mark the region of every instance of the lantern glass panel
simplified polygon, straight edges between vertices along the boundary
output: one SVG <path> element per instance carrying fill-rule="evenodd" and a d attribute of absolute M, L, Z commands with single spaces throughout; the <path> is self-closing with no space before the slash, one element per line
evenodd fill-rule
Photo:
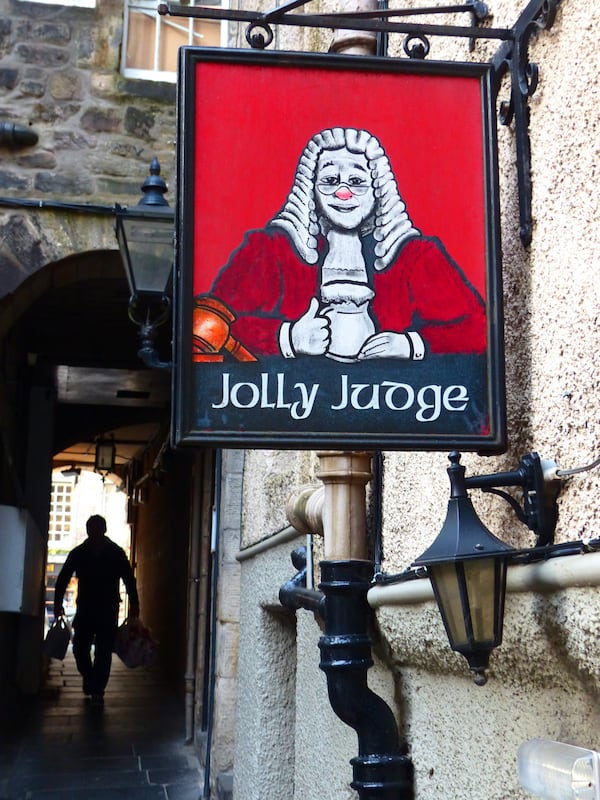
<path fill-rule="evenodd" d="M 174 232 L 172 213 L 168 208 L 168 215 L 162 219 L 158 214 L 156 219 L 126 218 L 121 219 L 126 241 L 126 246 L 130 263 L 128 266 L 132 273 L 130 278 L 132 294 L 143 293 L 152 293 L 161 294 L 165 293 L 173 262 Z"/>
<path fill-rule="evenodd" d="M 429 566 L 428 570 L 433 584 L 451 645 L 454 649 L 468 644 L 469 639 L 461 589 L 461 582 L 458 570 L 461 566 L 453 562 L 449 562 Z"/>
<path fill-rule="evenodd" d="M 98 442 L 96 446 L 95 463 L 95 470 L 100 471 L 111 471 L 114 469 L 115 461 L 115 444 L 110 440 L 109 442 Z"/>
<path fill-rule="evenodd" d="M 478 643 L 485 643 L 494 641 L 496 632 L 496 610 L 494 598 L 496 563 L 493 558 L 467 560 L 463 564 L 474 641 Z M 502 562 L 498 564 L 499 568 Z"/>

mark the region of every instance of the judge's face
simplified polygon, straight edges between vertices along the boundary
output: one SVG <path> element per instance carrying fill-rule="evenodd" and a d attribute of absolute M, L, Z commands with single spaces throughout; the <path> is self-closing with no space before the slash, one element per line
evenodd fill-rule
<path fill-rule="evenodd" d="M 317 163 L 315 196 L 319 212 L 324 215 L 333 227 L 345 230 L 356 230 L 372 214 L 374 207 L 374 197 L 366 155 L 351 153 L 346 147 L 335 150 L 322 152 Z"/>

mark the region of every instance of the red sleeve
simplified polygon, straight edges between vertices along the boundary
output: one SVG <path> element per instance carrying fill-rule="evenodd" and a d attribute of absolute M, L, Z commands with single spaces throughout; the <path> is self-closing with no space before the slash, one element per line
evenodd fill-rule
<path fill-rule="evenodd" d="M 237 317 L 231 328 L 232 334 L 255 355 L 279 355 L 278 332 L 282 322 L 295 320 L 305 311 L 315 288 L 316 270 L 301 261 L 284 232 L 269 229 L 249 232 L 243 242 L 217 276 L 210 293 L 225 302 Z"/>
<path fill-rule="evenodd" d="M 456 264 L 452 262 L 435 240 L 420 238 L 409 241 L 394 262 L 382 276 L 381 286 L 376 282 L 377 296 L 383 291 L 385 299 L 385 307 L 378 318 L 383 330 L 416 330 L 426 343 L 430 353 L 485 353 L 487 344 L 485 305 L 477 292 L 469 283 Z"/>

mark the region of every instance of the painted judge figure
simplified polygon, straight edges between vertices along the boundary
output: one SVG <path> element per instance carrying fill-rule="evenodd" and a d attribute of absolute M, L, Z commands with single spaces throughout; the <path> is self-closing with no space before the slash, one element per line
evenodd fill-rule
<path fill-rule="evenodd" d="M 202 354 L 223 352 L 223 347 L 238 360 L 259 360 L 271 356 L 294 358 L 315 356 L 355 363 L 369 359 L 424 359 L 429 354 L 485 354 L 487 341 L 485 303 L 437 238 L 423 235 L 411 222 L 387 157 L 378 139 L 368 131 L 342 127 L 323 130 L 311 138 L 298 161 L 293 186 L 282 208 L 263 229 L 250 231 L 218 274 L 208 296 L 195 297 L 194 330 L 194 352 L 204 361 Z M 206 319 L 217 307 L 226 328 L 223 340 L 211 341 L 214 328 Z"/>

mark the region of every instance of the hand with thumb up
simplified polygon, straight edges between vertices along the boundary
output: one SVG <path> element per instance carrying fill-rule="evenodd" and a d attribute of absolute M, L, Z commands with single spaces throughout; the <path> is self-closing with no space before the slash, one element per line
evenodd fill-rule
<path fill-rule="evenodd" d="M 318 298 L 312 297 L 307 311 L 291 326 L 291 342 L 296 355 L 324 355 L 327 351 L 331 340 L 330 321 L 326 316 L 321 315 Z"/>

